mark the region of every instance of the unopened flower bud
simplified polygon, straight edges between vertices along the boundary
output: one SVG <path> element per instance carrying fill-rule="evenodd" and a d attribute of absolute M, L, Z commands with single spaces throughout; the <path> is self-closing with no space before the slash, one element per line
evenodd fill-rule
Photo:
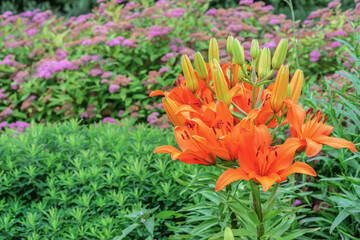
<path fill-rule="evenodd" d="M 260 50 L 258 41 L 255 39 L 253 39 L 251 43 L 251 46 L 250 51 L 252 59 L 255 60 L 260 56 Z"/>
<path fill-rule="evenodd" d="M 303 84 L 304 75 L 302 70 L 298 69 L 295 73 L 290 83 L 291 91 L 291 98 L 294 104 L 297 104 L 298 101 L 300 96 Z"/>
<path fill-rule="evenodd" d="M 236 39 L 235 38 L 232 44 L 232 51 L 235 63 L 240 66 L 242 66 L 245 62 L 245 60 L 244 49 L 242 45 L 240 45 L 239 41 Z"/>
<path fill-rule="evenodd" d="M 179 109 L 179 104 L 173 100 L 169 98 L 163 98 L 162 100 L 163 106 L 167 114 L 174 126 L 183 126 L 185 122 L 185 118 L 181 115 L 176 115 Z"/>
<path fill-rule="evenodd" d="M 259 68 L 260 58 L 262 51 L 260 48 L 259 56 L 256 58 L 255 63 L 255 71 L 258 72 Z"/>
<path fill-rule="evenodd" d="M 223 102 L 229 107 L 231 103 L 231 99 L 229 89 L 225 78 L 222 70 L 219 64 L 215 58 L 211 62 L 212 74 L 214 82 L 215 94 L 219 103 L 221 101 Z"/>
<path fill-rule="evenodd" d="M 284 65 L 279 69 L 272 92 L 270 101 L 270 105 L 274 113 L 276 113 L 283 109 L 283 103 L 287 93 L 287 91 L 289 80 L 289 69 L 287 65 Z"/>
<path fill-rule="evenodd" d="M 216 59 L 219 63 L 220 62 L 219 57 L 219 52 L 217 40 L 214 38 L 213 37 L 210 41 L 209 47 L 208 58 L 209 56 L 209 61 L 210 63 L 212 59 Z"/>
<path fill-rule="evenodd" d="M 198 77 L 202 80 L 205 81 L 207 81 L 208 77 L 208 71 L 204 60 L 200 52 L 196 52 L 194 56 L 195 69 L 196 69 Z"/>
<path fill-rule="evenodd" d="M 259 67 L 258 74 L 260 79 L 262 79 L 266 77 L 269 74 L 271 65 L 271 56 L 269 48 L 266 48 L 266 47 L 262 50 L 259 62 Z"/>
<path fill-rule="evenodd" d="M 231 55 L 229 56 L 233 56 L 232 49 L 233 39 L 234 41 L 233 36 L 229 35 L 231 36 L 228 36 L 227 40 L 226 51 Z"/>
<path fill-rule="evenodd" d="M 193 67 L 187 55 L 183 55 L 181 58 L 181 64 L 183 72 L 185 77 L 186 85 L 189 90 L 194 93 L 197 90 L 198 86 L 198 81 L 195 74 Z"/>
<path fill-rule="evenodd" d="M 286 39 L 282 39 L 279 43 L 275 51 L 272 61 L 272 68 L 275 69 L 275 70 L 280 68 L 284 62 L 284 60 L 285 60 L 288 48 L 288 42 Z"/>

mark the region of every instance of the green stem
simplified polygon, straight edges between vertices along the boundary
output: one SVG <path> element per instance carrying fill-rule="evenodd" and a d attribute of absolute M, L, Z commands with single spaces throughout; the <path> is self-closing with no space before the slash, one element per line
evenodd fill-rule
<path fill-rule="evenodd" d="M 208 80 L 204 80 L 205 83 L 207 87 L 211 90 L 214 95 L 215 93 L 214 89 L 212 89 L 208 82 L 206 81 Z"/>
<path fill-rule="evenodd" d="M 233 229 L 237 229 L 237 225 L 236 216 L 234 212 L 231 212 L 230 219 L 231 228 Z M 232 195 L 231 190 L 232 192 L 232 188 L 231 185 L 227 185 L 226 187 L 226 191 L 228 195 L 227 202 Z"/>
<path fill-rule="evenodd" d="M 285 2 L 289 5 L 292 16 L 292 20 L 293 22 L 292 26 L 293 30 L 293 40 L 294 56 L 297 67 L 298 68 L 300 68 L 299 59 L 298 61 L 297 46 L 296 33 L 295 18 L 294 11 L 293 7 L 292 0 L 285 0 Z"/>
<path fill-rule="evenodd" d="M 257 86 L 258 85 L 254 84 L 252 90 L 252 96 L 251 105 L 251 109 L 254 109 L 256 101 L 256 92 Z"/>
<path fill-rule="evenodd" d="M 220 164 L 216 163 L 214 166 L 221 169 L 226 170 L 231 168 L 229 167 L 227 167 Z"/>
<path fill-rule="evenodd" d="M 280 183 L 276 182 L 274 185 L 273 189 L 270 196 L 269 197 L 265 204 L 267 206 L 271 204 L 275 197 L 275 195 L 280 185 Z"/>
<path fill-rule="evenodd" d="M 231 56 L 230 72 L 230 87 L 231 89 L 233 77 L 232 70 L 233 61 Z"/>
<path fill-rule="evenodd" d="M 258 184 L 255 183 L 254 180 L 250 180 L 251 187 L 251 191 L 253 202 L 253 206 L 258 218 L 260 222 L 260 224 L 261 225 L 257 226 L 257 240 L 260 240 L 261 238 L 264 234 L 264 228 L 262 212 L 260 194 L 260 192 Z"/>
<path fill-rule="evenodd" d="M 199 102 L 203 103 L 203 101 L 196 93 L 192 93 L 201 101 Z"/>
<path fill-rule="evenodd" d="M 246 116 L 247 116 L 247 113 L 239 107 L 232 101 L 231 103 L 238 111 Z"/>
<path fill-rule="evenodd" d="M 276 115 L 274 114 L 272 115 L 271 116 L 267 122 L 265 124 L 266 126 L 274 119 Z"/>
<path fill-rule="evenodd" d="M 245 65 L 243 65 L 245 64 L 241 65 L 241 69 L 247 78 L 249 78 L 249 76 L 246 69 L 245 70 Z"/>
<path fill-rule="evenodd" d="M 271 137 L 272 139 L 279 126 L 279 124 L 272 130 L 271 135 Z"/>
<path fill-rule="evenodd" d="M 260 80 L 258 84 L 263 83 L 261 82 L 265 81 L 273 75 L 275 71 L 273 68 L 269 73 L 270 74 L 267 74 L 264 78 Z"/>

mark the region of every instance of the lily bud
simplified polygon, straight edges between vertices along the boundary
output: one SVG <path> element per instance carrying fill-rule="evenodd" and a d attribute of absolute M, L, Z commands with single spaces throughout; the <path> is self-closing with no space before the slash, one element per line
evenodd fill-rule
<path fill-rule="evenodd" d="M 233 40 L 233 36 L 229 35 L 231 36 L 228 36 L 227 41 L 226 50 L 232 57 L 233 55 L 232 49 L 232 45 L 234 38 Z"/>
<path fill-rule="evenodd" d="M 283 109 L 283 102 L 286 96 L 289 80 L 289 69 L 287 65 L 282 65 L 277 75 L 270 99 L 270 105 L 274 113 L 276 113 Z"/>
<path fill-rule="evenodd" d="M 260 56 L 260 50 L 258 41 L 255 38 L 253 41 L 252 39 L 250 51 L 252 59 L 255 60 Z"/>
<path fill-rule="evenodd" d="M 208 77 L 208 71 L 204 60 L 200 52 L 196 52 L 194 56 L 195 68 L 196 68 L 197 74 L 200 79 L 204 81 L 207 81 Z"/>
<path fill-rule="evenodd" d="M 259 68 L 260 58 L 262 51 L 260 48 L 259 55 L 256 59 L 255 62 L 255 71 L 258 72 Z"/>
<path fill-rule="evenodd" d="M 262 50 L 259 62 L 259 67 L 258 74 L 260 79 L 262 79 L 266 77 L 269 74 L 271 65 L 271 56 L 269 48 L 266 48 L 266 47 Z"/>
<path fill-rule="evenodd" d="M 183 72 L 185 77 L 186 83 L 187 88 L 192 92 L 195 93 L 198 88 L 198 81 L 195 74 L 193 67 L 187 55 L 183 55 L 181 58 L 181 64 Z"/>
<path fill-rule="evenodd" d="M 185 122 L 185 118 L 181 115 L 176 115 L 179 109 L 179 104 L 178 104 L 173 100 L 169 98 L 162 98 L 163 106 L 167 114 L 174 126 L 183 126 Z"/>
<path fill-rule="evenodd" d="M 291 98 L 294 104 L 297 104 L 298 101 L 300 96 L 303 84 L 304 75 L 302 70 L 298 69 L 295 73 L 290 83 L 291 91 Z"/>
<path fill-rule="evenodd" d="M 219 57 L 219 52 L 217 40 L 214 38 L 213 37 L 210 41 L 209 47 L 208 58 L 209 56 L 209 61 L 210 63 L 212 59 L 216 59 L 219 63 L 220 62 Z"/>
<path fill-rule="evenodd" d="M 279 43 L 275 51 L 272 61 L 272 68 L 275 69 L 275 70 L 280 68 L 284 62 L 284 60 L 285 60 L 288 48 L 288 42 L 286 39 L 282 39 Z"/>
<path fill-rule="evenodd" d="M 245 58 L 243 45 L 242 47 L 237 39 L 234 39 L 233 43 L 232 44 L 232 51 L 235 63 L 240 66 L 242 66 L 245 62 Z"/>
<path fill-rule="evenodd" d="M 231 103 L 231 98 L 227 83 L 224 76 L 223 72 L 219 64 L 215 58 L 211 62 L 212 74 L 214 82 L 215 94 L 217 98 L 218 102 L 223 101 L 227 107 L 229 107 Z"/>

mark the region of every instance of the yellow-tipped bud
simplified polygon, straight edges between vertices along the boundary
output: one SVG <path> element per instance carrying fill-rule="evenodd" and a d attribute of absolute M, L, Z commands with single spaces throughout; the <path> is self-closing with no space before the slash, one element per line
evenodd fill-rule
<path fill-rule="evenodd" d="M 285 60 L 288 48 L 288 42 L 286 39 L 282 39 L 279 43 L 275 51 L 272 61 L 272 68 L 275 69 L 275 70 L 280 68 L 284 62 L 284 60 Z"/>
<path fill-rule="evenodd" d="M 262 51 L 260 48 L 259 56 L 256 58 L 255 63 L 255 71 L 258 72 L 259 68 L 260 58 Z"/>
<path fill-rule="evenodd" d="M 262 50 L 259 62 L 259 67 L 258 74 L 260 79 L 262 79 L 266 77 L 269 74 L 271 65 L 271 56 L 269 48 L 266 48 L 266 47 Z"/>
<path fill-rule="evenodd" d="M 279 69 L 272 92 L 270 101 L 270 105 L 274 113 L 276 113 L 283 109 L 283 103 L 286 96 L 289 82 L 289 69 L 287 65 L 284 65 Z"/>
<path fill-rule="evenodd" d="M 294 104 L 297 104 L 298 101 L 300 96 L 303 84 L 304 75 L 302 70 L 298 69 L 295 73 L 290 83 L 291 91 L 291 98 Z"/>
<path fill-rule="evenodd" d="M 233 56 L 232 49 L 233 40 L 234 40 L 233 36 L 229 35 L 231 36 L 228 36 L 227 40 L 226 51 L 232 56 Z"/>
<path fill-rule="evenodd" d="M 208 71 L 204 60 L 200 52 L 196 52 L 194 56 L 195 69 L 196 69 L 198 77 L 202 80 L 205 81 L 207 81 L 208 77 Z"/>
<path fill-rule="evenodd" d="M 252 59 L 255 60 L 260 56 L 260 50 L 258 41 L 255 38 L 253 41 L 252 39 L 250 51 Z"/>
<path fill-rule="evenodd" d="M 245 62 L 244 48 L 243 47 L 236 38 L 235 40 L 234 38 L 232 45 L 232 51 L 235 63 L 240 66 L 242 66 Z"/>
<path fill-rule="evenodd" d="M 209 61 L 210 63 L 212 59 L 216 59 L 219 63 L 220 62 L 219 57 L 219 52 L 217 40 L 214 38 L 213 37 L 210 41 L 209 47 L 208 58 L 209 56 Z"/>
<path fill-rule="evenodd" d="M 222 70 L 219 64 L 215 58 L 211 62 L 212 73 L 214 84 L 215 92 L 218 102 L 222 101 L 229 107 L 231 103 L 231 99 L 229 89 Z"/>
<path fill-rule="evenodd" d="M 176 115 L 179 109 L 179 104 L 173 100 L 169 98 L 162 98 L 163 106 L 167 114 L 174 126 L 183 126 L 185 122 L 185 118 L 181 115 Z"/>
<path fill-rule="evenodd" d="M 192 92 L 195 93 L 198 88 L 198 81 L 195 74 L 193 67 L 187 55 L 183 55 L 181 58 L 181 64 L 185 79 L 187 88 Z"/>

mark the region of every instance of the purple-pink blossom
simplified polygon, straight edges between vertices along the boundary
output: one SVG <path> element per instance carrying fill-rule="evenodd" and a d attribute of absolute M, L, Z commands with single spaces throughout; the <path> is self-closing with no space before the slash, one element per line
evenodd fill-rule
<path fill-rule="evenodd" d="M 281 22 L 279 19 L 272 17 L 269 22 L 270 25 L 274 25 L 282 23 Z"/>
<path fill-rule="evenodd" d="M 87 74 L 92 76 L 95 77 L 101 75 L 103 72 L 103 70 L 99 68 L 94 68 L 96 69 L 93 69 Z"/>
<path fill-rule="evenodd" d="M 103 119 L 102 123 L 108 123 L 112 124 L 116 123 L 116 120 L 113 118 L 107 117 Z"/>
<path fill-rule="evenodd" d="M 211 15 L 215 15 L 217 11 L 215 8 L 211 8 L 213 9 L 209 9 L 206 13 L 206 15 L 210 16 Z"/>
<path fill-rule="evenodd" d="M 177 9 L 172 9 L 170 14 L 171 14 L 172 17 L 179 17 L 183 16 L 184 13 L 186 13 L 186 10 L 182 8 L 175 8 Z"/>
<path fill-rule="evenodd" d="M 37 29 L 36 28 L 32 28 L 34 29 L 31 29 L 26 32 L 29 37 L 30 37 L 36 34 L 37 33 Z"/>
<path fill-rule="evenodd" d="M 342 35 L 340 36 L 345 36 L 348 34 L 343 30 L 339 30 L 335 32 L 331 35 L 334 36 L 335 36 Z"/>
<path fill-rule="evenodd" d="M 124 110 L 120 110 L 118 113 L 118 117 L 121 118 L 124 112 Z"/>
<path fill-rule="evenodd" d="M 160 68 L 159 73 L 162 73 L 170 71 L 170 69 L 168 68 L 162 67 L 164 68 Z"/>
<path fill-rule="evenodd" d="M 127 47 L 129 47 L 133 45 L 134 44 L 132 40 L 129 39 L 125 39 L 122 43 L 121 45 Z"/>
<path fill-rule="evenodd" d="M 112 72 L 108 71 L 109 72 L 104 72 L 101 76 L 101 78 L 105 79 L 103 78 L 108 78 L 112 76 L 114 74 Z"/>
<path fill-rule="evenodd" d="M 336 41 L 334 43 L 333 41 L 329 47 L 332 49 L 337 47 L 341 47 L 342 45 L 340 42 Z"/>
<path fill-rule="evenodd" d="M 239 3 L 239 5 L 249 5 L 253 3 L 253 0 L 241 0 Z"/>
<path fill-rule="evenodd" d="M 341 0 L 335 0 L 331 2 L 328 4 L 329 9 L 330 8 L 334 8 L 341 4 L 340 1 Z"/>
<path fill-rule="evenodd" d="M 119 85 L 111 84 L 110 83 L 109 90 L 110 93 L 115 93 L 117 89 L 118 90 L 120 87 Z"/>
<path fill-rule="evenodd" d="M 274 10 L 274 7 L 271 5 L 267 5 L 263 7 L 262 10 L 265 11 L 270 11 Z"/>
<path fill-rule="evenodd" d="M 310 62 L 317 62 L 321 56 L 321 52 L 320 54 L 319 50 L 316 49 L 314 50 L 310 53 Z"/>

